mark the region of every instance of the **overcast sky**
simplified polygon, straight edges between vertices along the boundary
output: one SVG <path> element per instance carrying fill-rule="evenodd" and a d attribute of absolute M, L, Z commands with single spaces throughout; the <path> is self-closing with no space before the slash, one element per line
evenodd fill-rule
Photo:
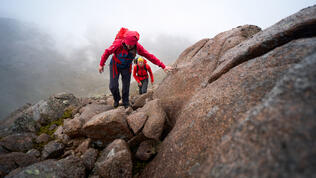
<path fill-rule="evenodd" d="M 241 0 L 237 1 L 231 0 L 181 0 L 177 1 L 167 0 L 106 0 L 8 0 L 1 0 L 0 11 L 0 17 L 7 17 L 14 18 L 35 24 L 52 34 L 72 45 L 79 45 L 86 42 L 86 38 L 93 38 L 93 35 L 98 35 L 94 38 L 102 38 L 106 39 L 105 36 L 114 36 L 120 27 L 126 27 L 138 31 L 141 35 L 141 39 L 154 39 L 161 34 L 188 38 L 194 42 L 206 37 L 209 38 L 223 31 L 228 30 L 237 26 L 247 24 L 254 24 L 264 29 L 272 25 L 282 19 L 298 11 L 303 8 L 316 4 L 316 0 Z"/>

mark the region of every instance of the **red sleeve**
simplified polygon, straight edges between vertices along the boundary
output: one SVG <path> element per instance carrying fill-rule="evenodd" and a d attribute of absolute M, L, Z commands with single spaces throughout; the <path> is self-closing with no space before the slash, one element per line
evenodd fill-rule
<path fill-rule="evenodd" d="M 154 79 L 152 71 L 149 65 L 147 64 L 146 63 L 146 67 L 150 75 L 151 81 L 153 84 L 154 80 Z"/>
<path fill-rule="evenodd" d="M 138 82 L 136 83 L 140 83 L 140 81 L 138 77 L 139 76 L 136 76 L 137 65 L 135 65 L 133 71 L 133 75 L 134 79 Z"/>
<path fill-rule="evenodd" d="M 157 65 L 163 69 L 165 68 L 165 65 L 156 57 L 152 54 L 147 51 L 143 46 L 138 43 L 137 44 L 137 53 L 142 56 L 146 58 L 153 63 Z"/>
<path fill-rule="evenodd" d="M 122 40 L 118 39 L 116 40 L 115 40 L 109 48 L 107 48 L 101 57 L 100 64 L 100 66 L 104 66 L 105 63 L 108 57 L 115 52 L 115 50 L 121 45 L 121 41 Z"/>

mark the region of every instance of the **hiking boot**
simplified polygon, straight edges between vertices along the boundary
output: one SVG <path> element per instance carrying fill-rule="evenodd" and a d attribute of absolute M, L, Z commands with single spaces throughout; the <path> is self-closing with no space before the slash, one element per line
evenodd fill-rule
<path fill-rule="evenodd" d="M 119 102 L 115 101 L 114 102 L 113 107 L 116 108 L 119 106 Z"/>
<path fill-rule="evenodd" d="M 131 105 L 128 104 L 124 104 L 124 108 L 126 109 Z"/>

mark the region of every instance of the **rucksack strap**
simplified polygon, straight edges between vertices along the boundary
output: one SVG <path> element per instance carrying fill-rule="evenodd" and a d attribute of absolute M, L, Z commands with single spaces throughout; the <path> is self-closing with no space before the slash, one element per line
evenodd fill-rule
<path fill-rule="evenodd" d="M 136 68 L 136 72 L 139 77 L 144 77 L 148 76 L 147 73 L 148 71 L 146 66 L 148 66 L 146 65 L 148 64 L 144 65 L 145 72 L 146 70 L 146 75 L 139 75 L 138 70 L 139 72 L 139 66 L 137 63 Z"/>

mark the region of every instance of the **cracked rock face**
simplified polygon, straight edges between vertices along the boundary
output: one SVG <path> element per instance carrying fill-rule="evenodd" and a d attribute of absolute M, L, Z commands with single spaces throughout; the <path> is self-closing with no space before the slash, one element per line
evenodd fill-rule
<path fill-rule="evenodd" d="M 260 32 L 256 31 L 238 43 L 234 43 L 230 48 L 219 49 L 233 37 L 239 36 L 241 29 L 254 28 L 250 26 L 244 26 L 222 33 L 211 39 L 202 40 L 186 50 L 180 56 L 176 63 L 177 71 L 167 76 L 153 97 L 160 99 L 163 107 L 166 111 L 168 116 L 173 122 L 174 126 L 172 130 L 160 146 L 160 150 L 156 156 L 146 167 L 141 177 L 235 177 L 242 175 L 249 177 L 292 177 L 290 175 L 305 176 L 315 175 L 315 171 L 309 166 L 315 152 L 308 148 L 313 148 L 315 141 L 313 135 L 314 122 L 311 117 L 315 112 L 315 100 L 312 96 L 315 91 L 311 87 L 316 80 L 312 64 L 304 71 L 293 69 L 303 65 L 305 59 L 315 60 L 316 46 L 316 6 L 305 9 Z M 268 98 L 270 104 L 264 101 L 266 97 L 282 88 L 281 96 L 272 97 Z M 292 77 L 292 81 L 282 87 L 278 87 L 280 81 Z M 294 77 L 288 72 L 293 70 L 296 76 L 303 72 L 306 77 Z M 255 120 L 247 120 L 249 113 L 253 113 Z M 264 106 L 262 110 L 255 110 L 260 106 Z M 244 122 L 248 124 L 237 127 Z M 249 165 L 250 169 L 242 165 Z M 276 168 L 279 172 L 275 173 Z"/>

